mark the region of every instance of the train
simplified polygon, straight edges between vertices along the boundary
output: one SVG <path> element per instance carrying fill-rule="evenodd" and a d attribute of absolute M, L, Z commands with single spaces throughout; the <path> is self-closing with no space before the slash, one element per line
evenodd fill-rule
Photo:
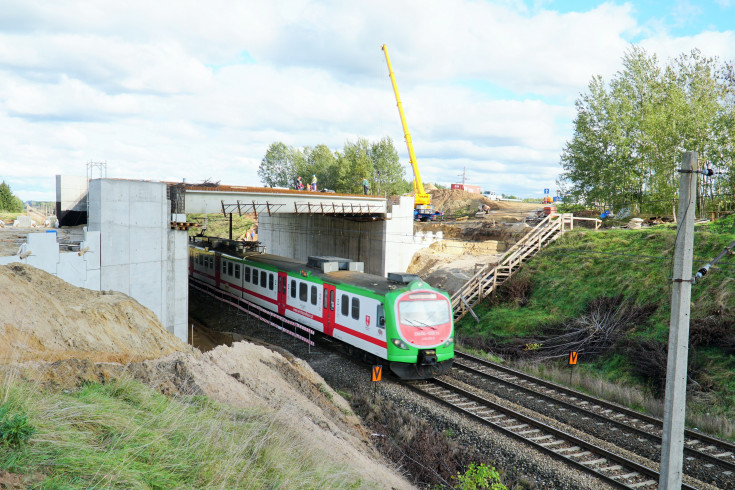
<path fill-rule="evenodd" d="M 244 248 L 242 243 L 223 240 L 192 241 L 189 245 L 189 275 L 193 279 L 235 296 L 266 310 L 276 318 L 281 317 L 298 323 L 339 342 L 345 351 L 369 362 L 386 366 L 400 379 L 425 379 L 445 374 L 450 368 L 454 358 L 454 328 L 450 297 L 446 292 L 432 287 L 417 276 L 408 274 L 390 274 L 386 277 L 364 273 L 364 263 L 331 256 L 310 256 L 306 263 L 289 258 L 265 253 L 261 250 Z"/>

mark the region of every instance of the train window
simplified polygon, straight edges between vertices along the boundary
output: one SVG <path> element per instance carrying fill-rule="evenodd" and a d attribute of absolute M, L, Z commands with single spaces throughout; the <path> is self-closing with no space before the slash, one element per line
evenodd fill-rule
<path fill-rule="evenodd" d="M 226 263 L 223 259 L 222 264 L 222 273 L 226 273 Z"/>
<path fill-rule="evenodd" d="M 343 294 L 341 297 L 341 312 L 342 316 L 347 317 L 349 316 L 349 299 L 347 295 Z"/>
<path fill-rule="evenodd" d="M 296 297 L 296 282 L 295 280 L 291 280 L 291 297 L 294 298 Z"/>
<path fill-rule="evenodd" d="M 244 277 L 245 282 L 250 282 L 251 280 L 251 271 L 250 267 L 245 266 L 244 268 L 245 270 L 245 279 Z"/>
<path fill-rule="evenodd" d="M 333 311 L 335 310 L 335 292 L 336 291 L 332 290 L 329 292 L 330 298 L 330 310 Z"/>
<path fill-rule="evenodd" d="M 311 288 L 311 303 L 312 305 L 316 305 L 317 303 L 317 287 L 314 285 L 312 285 Z"/>
<path fill-rule="evenodd" d="M 258 271 L 257 269 L 253 269 L 252 274 L 252 281 L 253 285 L 258 285 Z"/>
<path fill-rule="evenodd" d="M 268 276 L 268 285 L 269 283 L 268 289 L 273 290 L 274 290 L 274 275 L 273 273 L 269 273 Z"/>
<path fill-rule="evenodd" d="M 328 309 L 328 295 L 325 291 L 325 293 L 323 296 L 323 309 Z"/>
<path fill-rule="evenodd" d="M 240 278 L 240 264 L 235 264 L 235 278 L 238 279 Z"/>
<path fill-rule="evenodd" d="M 264 271 L 260 271 L 260 286 L 264 288 L 266 287 L 267 275 L 268 274 Z"/>
<path fill-rule="evenodd" d="M 308 301 L 307 294 L 307 284 L 303 282 L 299 284 L 299 299 L 304 302 Z"/>
<path fill-rule="evenodd" d="M 353 319 L 359 319 L 359 312 L 360 308 L 359 303 L 359 299 L 353 296 L 352 301 L 351 315 Z"/>
<path fill-rule="evenodd" d="M 233 264 L 232 262 L 228 262 L 228 270 L 227 274 L 231 276 L 233 275 Z"/>

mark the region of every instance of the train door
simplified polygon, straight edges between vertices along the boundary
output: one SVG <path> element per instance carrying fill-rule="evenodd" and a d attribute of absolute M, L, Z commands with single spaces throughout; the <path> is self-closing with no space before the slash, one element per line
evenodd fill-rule
<path fill-rule="evenodd" d="M 222 259 L 220 253 L 214 253 L 214 279 L 216 287 L 220 288 L 221 274 L 221 267 Z"/>
<path fill-rule="evenodd" d="M 323 292 L 323 312 L 322 316 L 324 324 L 324 333 L 332 337 L 335 324 L 335 322 L 336 287 L 325 282 Z"/>
<path fill-rule="evenodd" d="M 287 299 L 287 276 L 285 272 L 278 272 L 277 302 L 278 306 L 278 313 L 283 316 L 285 316 L 285 312 Z"/>

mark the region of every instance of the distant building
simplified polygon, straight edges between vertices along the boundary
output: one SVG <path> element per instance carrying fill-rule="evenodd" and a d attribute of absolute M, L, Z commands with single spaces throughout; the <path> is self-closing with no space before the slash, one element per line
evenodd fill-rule
<path fill-rule="evenodd" d="M 469 192 L 480 194 L 481 194 L 481 188 L 480 186 L 465 184 L 451 184 L 451 189 L 458 190 L 463 190 Z"/>

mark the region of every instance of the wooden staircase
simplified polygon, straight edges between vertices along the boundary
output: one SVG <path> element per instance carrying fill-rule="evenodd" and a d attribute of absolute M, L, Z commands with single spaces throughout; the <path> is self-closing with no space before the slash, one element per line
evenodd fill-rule
<path fill-rule="evenodd" d="M 504 254 L 497 264 L 488 264 L 484 266 L 457 291 L 451 296 L 452 308 L 455 322 L 461 319 L 469 312 L 477 320 L 472 308 L 507 280 L 520 268 L 522 264 L 537 253 L 543 247 L 557 239 L 566 231 L 573 229 L 573 222 L 574 218 L 572 214 L 551 214 L 545 218 Z"/>

